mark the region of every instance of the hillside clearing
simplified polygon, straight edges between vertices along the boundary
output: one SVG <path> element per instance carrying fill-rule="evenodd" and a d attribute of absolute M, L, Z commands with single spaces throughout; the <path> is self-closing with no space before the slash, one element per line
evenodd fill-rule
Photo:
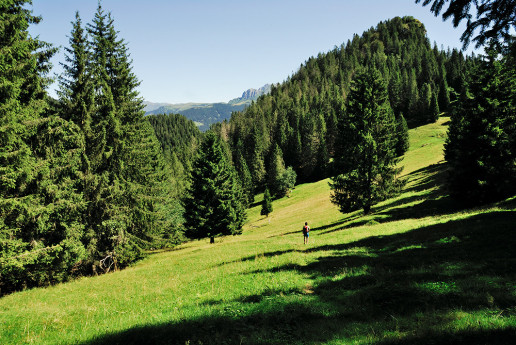
<path fill-rule="evenodd" d="M 214 246 L 206 240 L 190 242 L 172 250 L 153 254 L 133 267 L 114 273 L 50 287 L 19 292 L 0 299 L 0 344 L 314 344 L 425 343 L 504 344 L 516 341 L 515 235 L 516 198 L 478 209 L 461 209 L 449 199 L 441 183 L 446 173 L 442 152 L 448 118 L 441 118 L 437 123 L 410 130 L 411 147 L 402 163 L 408 183 L 402 195 L 375 206 L 369 216 L 363 216 L 361 212 L 342 214 L 330 203 L 328 180 L 297 186 L 291 197 L 273 201 L 274 210 L 268 219 L 261 216 L 259 204 L 249 210 L 249 220 L 241 236 L 218 238 Z M 303 246 L 301 227 L 306 220 L 312 228 L 309 245 Z"/>

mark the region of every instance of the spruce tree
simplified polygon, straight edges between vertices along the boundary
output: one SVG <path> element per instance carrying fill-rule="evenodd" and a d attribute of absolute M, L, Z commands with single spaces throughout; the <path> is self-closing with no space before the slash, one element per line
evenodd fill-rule
<path fill-rule="evenodd" d="M 42 58 L 43 62 L 48 62 L 49 51 L 38 51 L 45 47 L 45 43 L 32 38 L 28 33 L 28 26 L 39 22 L 39 18 L 33 16 L 31 12 L 23 7 L 30 1 L 16 1 L 3 1 L 0 5 L 1 20 L 0 43 L 0 100 L 0 165 L 0 196 L 2 201 L 0 212 L 0 228 L 2 232 L 2 238 L 17 238 L 31 218 L 32 209 L 37 209 L 39 202 L 35 185 L 39 168 L 38 158 L 34 153 L 33 145 L 37 122 L 46 106 L 43 96 L 44 82 L 42 64 L 38 63 L 38 58 Z"/>
<path fill-rule="evenodd" d="M 379 72 L 373 67 L 355 76 L 348 99 L 347 112 L 341 119 L 340 126 L 340 136 L 347 139 L 341 142 L 337 152 L 336 160 L 337 174 L 330 182 L 332 192 L 331 201 L 340 207 L 341 212 L 348 212 L 363 208 L 366 215 L 374 204 L 392 195 L 399 187 L 396 177 L 400 170 L 396 166 L 398 161 L 395 154 L 396 135 L 395 130 L 395 119 L 389 103 L 386 85 Z"/>
<path fill-rule="evenodd" d="M 72 24 L 73 28 L 69 40 L 69 47 L 65 47 L 65 63 L 61 63 L 64 71 L 59 79 L 60 85 L 60 89 L 58 93 L 61 102 L 60 111 L 60 116 L 64 119 L 70 120 L 80 127 L 87 138 L 90 134 L 91 119 L 94 103 L 94 97 L 90 66 L 90 53 L 88 45 L 88 38 L 82 25 L 82 21 L 78 12 L 76 12 L 76 19 Z"/>
<path fill-rule="evenodd" d="M 482 63 L 474 68 L 470 77 L 468 85 L 462 95 L 458 106 L 452 115 L 451 122 L 445 147 L 445 158 L 450 166 L 450 171 L 448 183 L 451 195 L 467 204 L 479 204 L 499 200 L 516 192 L 516 153 L 511 146 L 515 136 L 514 128 L 516 107 L 514 101 L 514 93 L 516 82 L 514 65 L 508 62 L 507 56 L 501 59 L 498 58 L 499 51 L 490 46 Z"/>
<path fill-rule="evenodd" d="M 245 200 L 244 206 L 250 206 L 254 201 L 254 190 L 253 186 L 252 177 L 246 162 L 242 155 L 239 155 L 239 158 L 235 160 L 236 170 L 242 187 L 242 191 L 244 194 L 244 202 Z"/>
<path fill-rule="evenodd" d="M 48 114 L 38 127 L 38 156 L 44 160 L 48 168 L 43 171 L 39 178 L 38 189 L 43 198 L 46 212 L 39 216 L 39 222 L 46 225 L 46 233 L 41 226 L 39 232 L 40 242 L 48 248 L 55 247 L 55 253 L 48 252 L 40 271 L 40 276 L 47 279 L 37 284 L 61 282 L 82 271 L 83 265 L 87 258 L 86 250 L 83 242 L 85 227 L 83 219 L 83 215 L 87 205 L 82 192 L 82 172 L 85 144 L 80 127 L 53 114 Z M 31 277 L 35 272 L 37 267 L 32 267 Z"/>
<path fill-rule="evenodd" d="M 425 6 L 431 3 L 431 11 L 437 16 L 444 10 L 442 15 L 443 19 L 453 18 L 453 24 L 456 28 L 466 18 L 466 28 L 461 37 L 464 47 L 468 46 L 471 40 L 475 42 L 477 48 L 487 43 L 492 39 L 499 41 L 507 40 L 511 35 L 511 30 L 516 29 L 516 4 L 514 0 L 484 0 L 480 1 L 468 0 L 415 0 L 416 3 L 421 3 Z M 469 13 L 475 12 L 475 18 Z M 445 10 L 445 3 L 449 6 Z M 470 9 L 475 6 L 474 12 Z"/>
<path fill-rule="evenodd" d="M 441 76 L 439 82 L 439 88 L 438 103 L 441 111 L 447 111 L 450 105 L 450 94 L 448 84 L 446 78 L 446 72 L 444 66 L 442 66 L 441 69 Z"/>
<path fill-rule="evenodd" d="M 271 195 L 268 188 L 266 188 L 264 194 L 264 198 L 262 202 L 261 215 L 263 215 L 266 217 L 268 217 L 271 212 L 272 214 L 273 209 L 272 204 L 272 200 Z"/>
<path fill-rule="evenodd" d="M 167 218 L 171 213 L 165 198 L 170 197 L 169 182 L 166 175 L 168 168 L 165 164 L 160 145 L 149 122 L 144 118 L 142 102 L 136 90 L 139 83 L 132 71 L 127 47 L 123 39 L 119 38 L 110 13 L 105 13 L 99 3 L 93 22 L 87 25 L 88 38 L 84 32 L 77 13 L 64 66 L 65 73 L 61 79 L 61 112 L 63 117 L 70 119 L 80 126 L 86 145 L 82 169 L 82 190 L 88 206 L 83 218 L 87 228 L 84 240 L 87 246 L 90 263 L 101 262 L 100 268 L 124 266 L 143 256 L 143 246 L 148 246 L 163 234 Z M 108 258 L 108 266 L 103 264 L 102 258 Z"/>
<path fill-rule="evenodd" d="M 250 146 L 251 150 L 250 155 L 250 163 L 248 164 L 249 168 L 252 172 L 253 183 L 255 190 L 262 189 L 265 182 L 266 176 L 266 171 L 264 159 L 263 146 L 263 139 L 259 132 L 259 130 L 256 125 L 253 128 L 252 133 L 250 139 Z"/>
<path fill-rule="evenodd" d="M 240 234 L 245 218 L 245 210 L 243 206 L 243 194 L 234 169 L 229 161 L 218 136 L 210 131 L 205 137 L 200 147 L 198 155 L 194 162 L 191 174 L 191 184 L 183 201 L 185 212 L 185 222 L 186 234 L 189 238 L 196 239 L 210 237 L 212 244 L 215 237 L 222 235 L 233 235 Z"/>
<path fill-rule="evenodd" d="M 108 72 L 108 60 L 114 48 L 108 38 L 107 16 L 99 3 L 98 7 L 92 22 L 87 25 L 87 30 L 90 38 L 91 56 L 90 62 L 91 70 L 91 75 L 94 91 L 94 109 L 91 116 L 91 132 L 88 138 L 87 154 L 91 173 L 87 178 L 87 187 L 88 209 L 87 215 L 88 227 L 87 238 L 90 258 L 98 260 L 105 258 L 110 258 L 110 264 L 114 262 L 116 255 L 114 248 L 120 243 L 119 239 L 125 239 L 125 229 L 123 215 L 116 201 L 120 199 L 121 190 L 119 176 L 117 172 L 120 166 L 117 161 L 121 140 L 121 128 L 120 119 L 116 112 L 112 91 L 109 85 L 110 79 Z"/>
<path fill-rule="evenodd" d="M 432 122 L 433 116 L 431 107 L 432 103 L 432 97 L 433 95 L 431 85 L 427 83 L 424 83 L 421 89 L 419 112 L 419 116 L 418 116 L 420 124 L 424 124 Z"/>
<path fill-rule="evenodd" d="M 0 5 L 0 93 L 0 188 L 0 263 L 1 289 L 0 294 L 22 288 L 36 286 L 66 280 L 72 273 L 72 268 L 79 264 L 84 257 L 85 251 L 81 242 L 83 226 L 80 220 L 80 213 L 84 206 L 81 195 L 77 192 L 77 166 L 82 153 L 84 142 L 78 134 L 80 130 L 74 124 L 56 117 L 52 114 L 46 101 L 44 89 L 49 80 L 45 76 L 49 69 L 48 60 L 55 51 L 50 45 L 30 37 L 27 30 L 30 24 L 36 24 L 40 21 L 26 7 L 30 1 L 3 1 Z"/>
<path fill-rule="evenodd" d="M 285 196 L 289 197 L 291 192 L 295 185 L 296 181 L 297 175 L 293 168 L 289 166 L 290 167 L 287 167 L 279 178 L 278 185 L 278 193 L 276 197 L 279 198 Z"/>
<path fill-rule="evenodd" d="M 436 93 L 434 91 L 432 94 L 431 101 L 428 114 L 428 122 L 432 123 L 437 121 L 438 120 L 440 115 L 440 111 Z"/>
<path fill-rule="evenodd" d="M 269 160 L 267 176 L 268 176 L 267 180 L 267 187 L 273 196 L 277 197 L 281 194 L 280 189 L 280 178 L 285 170 L 285 167 L 283 159 L 283 155 L 277 143 L 269 156 Z"/>
<path fill-rule="evenodd" d="M 76 11 L 75 20 L 72 24 L 72 30 L 69 39 L 69 46 L 64 48 L 65 52 L 65 62 L 61 63 L 63 71 L 59 78 L 59 101 L 57 109 L 59 117 L 72 122 L 80 128 L 78 135 L 83 143 L 83 150 L 81 156 L 81 162 L 78 167 L 77 190 L 81 193 L 86 206 L 82 211 L 79 219 L 85 226 L 82 242 L 89 248 L 87 257 L 85 261 L 90 263 L 94 260 L 91 255 L 94 247 L 90 242 L 94 236 L 92 226 L 94 220 L 91 216 L 92 202 L 96 195 L 94 171 L 92 169 L 91 160 L 97 146 L 96 138 L 92 129 L 92 119 L 95 109 L 95 103 L 91 64 L 91 56 L 87 33 L 83 27 L 80 15 Z"/>
<path fill-rule="evenodd" d="M 402 157 L 409 148 L 409 139 L 408 126 L 403 114 L 399 114 L 396 118 L 396 137 L 395 152 L 397 157 Z"/>

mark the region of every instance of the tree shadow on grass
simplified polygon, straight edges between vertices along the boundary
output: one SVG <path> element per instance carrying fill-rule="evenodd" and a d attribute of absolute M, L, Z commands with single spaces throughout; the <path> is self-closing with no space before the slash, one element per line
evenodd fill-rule
<path fill-rule="evenodd" d="M 367 215 L 367 219 L 360 213 L 348 218 L 344 219 L 341 224 L 351 222 L 341 227 L 336 225 L 328 227 L 329 229 L 322 232 L 322 234 L 330 233 L 359 226 L 364 225 L 370 222 L 383 222 L 407 219 L 422 218 L 430 216 L 436 216 L 454 213 L 466 209 L 450 198 L 444 186 L 447 173 L 447 168 L 445 163 L 439 163 L 418 170 L 410 173 L 407 177 L 413 185 L 404 189 L 403 193 L 409 196 L 394 199 L 380 204 L 373 207 L 371 213 Z"/>
<path fill-rule="evenodd" d="M 353 214 L 344 218 L 332 223 L 325 225 L 311 228 L 310 231 L 318 232 L 322 234 L 344 229 L 347 228 L 357 226 L 355 222 L 349 224 L 345 226 L 340 226 L 352 220 L 361 218 L 361 214 L 357 215 Z M 277 235 L 269 236 L 269 238 L 281 237 L 294 234 L 302 234 L 302 227 L 301 229 Z"/>
<path fill-rule="evenodd" d="M 418 192 L 434 188 L 438 188 L 440 190 L 444 190 L 446 182 L 448 171 L 446 163 L 436 163 L 428 166 L 414 171 L 405 176 L 412 185 L 412 186 L 405 188 L 405 192 Z"/>
<path fill-rule="evenodd" d="M 499 207 L 507 210 L 516 209 L 516 196 L 513 197 L 508 199 L 500 203 L 499 202 Z"/>
<path fill-rule="evenodd" d="M 312 311 L 310 307 L 303 303 L 292 303 L 287 305 L 277 306 L 274 311 L 255 312 L 250 315 L 241 317 L 231 315 L 234 310 L 226 309 L 227 315 L 219 315 L 207 316 L 181 322 L 137 327 L 118 333 L 102 335 L 83 344 L 111 345 L 150 344 L 179 344 L 184 345 L 213 344 L 315 344 L 330 340 L 333 333 L 321 333 L 313 331 L 312 327 L 321 327 L 329 318 Z M 305 326 L 310 322 L 310 327 Z"/>
<path fill-rule="evenodd" d="M 299 269 L 316 276 L 336 277 L 340 274 L 366 268 L 360 279 L 334 279 L 320 284 L 321 295 L 347 291 L 351 292 L 350 303 L 369 306 L 374 313 L 408 316 L 420 311 L 457 309 L 474 310 L 482 308 L 516 308 L 516 296 L 512 293 L 515 277 L 516 257 L 514 250 L 516 243 L 514 234 L 516 214 L 515 210 L 476 215 L 468 218 L 430 226 L 398 235 L 370 237 L 352 243 L 311 249 L 315 252 L 321 251 L 335 253 L 329 256 L 322 256 L 315 262 Z M 367 255 L 346 254 L 357 248 L 366 249 Z"/>
<path fill-rule="evenodd" d="M 412 336 L 405 339 L 391 339 L 379 342 L 378 345 L 393 345 L 434 344 L 446 345 L 465 344 L 502 344 L 507 345 L 514 344 L 516 328 L 511 327 L 506 329 L 501 329 L 470 331 L 459 331 L 452 333 L 439 333 L 431 332 L 418 336 Z"/>
<path fill-rule="evenodd" d="M 446 164 L 442 163 L 429 166 L 415 171 L 407 176 L 411 180 L 412 186 L 405 188 L 402 193 L 416 193 L 414 195 L 398 199 L 392 202 L 382 204 L 373 208 L 373 213 L 381 215 L 389 215 L 389 219 L 421 218 L 427 216 L 447 214 L 454 213 L 464 208 L 452 201 L 448 194 L 445 185 L 446 177 L 448 173 Z M 407 205 L 418 201 L 423 201 L 412 206 Z"/>
<path fill-rule="evenodd" d="M 330 232 L 333 230 L 338 229 L 342 229 L 341 225 L 359 218 L 362 216 L 362 212 L 353 212 L 346 217 L 339 220 L 335 222 L 325 225 L 317 227 L 312 228 L 311 231 L 317 231 L 323 233 Z"/>
<path fill-rule="evenodd" d="M 216 267 L 225 266 L 223 265 L 230 264 L 239 262 L 243 262 L 254 261 L 261 258 L 266 258 L 278 256 L 294 252 L 302 252 L 302 250 L 290 249 L 286 249 L 288 250 L 283 250 L 268 252 L 258 253 L 255 255 L 248 256 L 243 258 L 231 261 L 225 262 L 223 262 L 215 266 Z"/>
<path fill-rule="evenodd" d="M 306 250 L 319 257 L 306 265 L 290 264 L 257 271 L 252 274 L 268 273 L 282 270 L 292 271 L 311 277 L 313 285 L 305 291 L 290 288 L 286 290 L 268 290 L 258 295 L 241 296 L 233 301 L 208 301 L 212 314 L 182 321 L 137 327 L 117 333 L 101 335 L 83 344 L 315 344 L 326 342 L 364 340 L 370 343 L 388 344 L 435 343 L 460 344 L 511 344 L 516 342 L 516 297 L 514 290 L 516 259 L 514 234 L 516 211 L 497 211 L 425 227 L 395 235 L 370 237 L 350 243 L 315 247 Z M 464 316 L 471 319 L 467 327 L 456 326 Z M 497 325 L 490 321 L 507 320 Z"/>

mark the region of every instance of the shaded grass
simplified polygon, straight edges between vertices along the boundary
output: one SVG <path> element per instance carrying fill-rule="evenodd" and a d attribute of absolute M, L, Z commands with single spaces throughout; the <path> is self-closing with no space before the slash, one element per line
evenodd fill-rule
<path fill-rule="evenodd" d="M 439 123 L 411 130 L 411 148 L 404 160 L 407 185 L 402 195 L 376 205 L 367 217 L 358 212 L 343 215 L 329 201 L 329 187 L 327 181 L 297 186 L 291 197 L 275 201 L 271 218 L 260 217 L 258 205 L 249 210 L 249 221 L 242 236 L 220 238 L 214 246 L 204 240 L 187 243 L 176 250 L 154 254 L 136 265 L 123 271 L 52 287 L 21 292 L 0 299 L 0 344 L 340 344 L 344 343 L 371 344 L 447 343 L 452 344 L 513 344 L 516 339 L 515 235 L 516 197 L 479 209 L 461 209 L 450 200 L 442 184 L 447 168 L 442 162 L 443 118 Z M 301 226 L 307 220 L 312 227 L 311 242 L 307 247 L 302 244 Z"/>
<path fill-rule="evenodd" d="M 99 337 L 87 344 L 130 344 L 143 343 L 170 344 L 196 343 L 209 344 L 232 343 L 263 344 L 306 343 L 331 343 L 337 339 L 346 339 L 361 343 L 410 343 L 418 340 L 427 343 L 430 337 L 446 343 L 479 344 L 507 344 L 515 339 L 516 298 L 514 284 L 514 242 L 506 237 L 512 232 L 516 211 L 497 211 L 469 216 L 389 236 L 380 235 L 342 244 L 326 245 L 307 248 L 304 253 L 313 257 L 309 263 L 286 263 L 258 269 L 244 274 L 252 276 L 270 274 L 275 276 L 289 272 L 308 277 L 311 284 L 300 289 L 267 289 L 260 294 L 249 295 L 231 300 L 212 300 L 205 302 L 217 311 L 211 316 L 205 315 L 188 321 L 134 328 L 128 331 Z M 272 252 L 264 254 L 264 258 L 287 254 Z M 487 224 L 493 227 L 491 231 L 484 231 Z"/>

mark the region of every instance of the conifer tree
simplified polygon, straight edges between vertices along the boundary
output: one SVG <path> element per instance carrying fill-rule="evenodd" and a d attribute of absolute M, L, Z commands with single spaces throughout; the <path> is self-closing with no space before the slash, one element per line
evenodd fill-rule
<path fill-rule="evenodd" d="M 278 193 L 276 197 L 280 198 L 286 195 L 286 196 L 290 196 L 290 194 L 296 183 L 297 174 L 296 173 L 293 168 L 289 166 L 290 167 L 287 167 L 279 178 L 278 185 Z"/>
<path fill-rule="evenodd" d="M 467 87 L 461 98 L 458 107 L 452 116 L 445 148 L 445 158 L 450 166 L 450 173 L 448 183 L 451 192 L 454 197 L 468 204 L 480 204 L 497 200 L 516 192 L 516 153 L 511 145 L 515 136 L 514 124 L 516 119 L 515 114 L 514 90 L 516 85 L 515 70 L 514 66 L 506 56 L 502 59 L 498 58 L 499 51 L 490 46 L 482 63 L 474 68 Z"/>
<path fill-rule="evenodd" d="M 281 150 L 277 144 L 276 144 L 270 155 L 267 176 L 268 174 L 267 188 L 272 192 L 271 194 L 276 197 L 281 194 L 280 189 L 280 178 L 285 170 L 285 167 L 283 159 L 283 155 Z"/>
<path fill-rule="evenodd" d="M 254 201 L 254 190 L 253 186 L 252 177 L 246 162 L 242 155 L 239 155 L 239 158 L 235 162 L 236 168 L 240 181 L 242 187 L 242 191 L 244 195 L 244 202 L 245 200 L 244 206 L 250 206 Z"/>
<path fill-rule="evenodd" d="M 272 200 L 271 195 L 268 188 L 266 188 L 264 194 L 264 198 L 262 202 L 261 215 L 268 217 L 271 212 L 272 214 L 273 209 L 272 204 Z"/>
<path fill-rule="evenodd" d="M 191 174 L 191 184 L 183 201 L 185 212 L 185 222 L 186 234 L 189 238 L 196 239 L 210 237 L 210 241 L 214 243 L 214 238 L 221 235 L 233 235 L 240 234 L 245 218 L 245 210 L 242 202 L 244 197 L 234 169 L 230 163 L 218 136 L 210 131 L 205 137 L 200 147 L 198 155 L 194 162 Z"/>
<path fill-rule="evenodd" d="M 396 142 L 395 131 L 395 119 L 389 103 L 386 85 L 379 72 L 373 67 L 355 76 L 352 88 L 348 97 L 347 113 L 341 118 L 340 127 L 340 136 L 348 139 L 345 143 L 338 148 L 338 154 L 336 158 L 337 176 L 333 177 L 330 184 L 332 191 L 331 201 L 340 207 L 341 212 L 348 212 L 362 208 L 367 215 L 373 205 L 396 192 L 399 186 L 396 177 L 400 170 L 396 168 L 395 147 Z"/>
<path fill-rule="evenodd" d="M 439 88 L 438 101 L 439 107 L 441 111 L 447 111 L 450 105 L 450 97 L 448 84 L 446 78 L 446 72 L 444 66 L 442 66 L 441 71 L 441 76 L 439 82 Z"/>
<path fill-rule="evenodd" d="M 33 141 L 35 132 L 34 122 L 39 119 L 46 105 L 43 99 L 43 92 L 44 84 L 42 64 L 38 64 L 38 57 L 42 58 L 44 62 L 48 62 L 50 51 L 38 51 L 45 47 L 45 43 L 32 38 L 27 31 L 29 24 L 38 23 L 40 19 L 33 16 L 31 12 L 23 7 L 30 1 L 16 1 L 3 1 L 0 5 L 1 12 L 0 51 L 2 58 L 0 62 L 0 133 L 0 196 L 2 200 L 0 215 L 0 227 L 5 238 L 18 237 L 18 232 L 22 230 L 30 217 L 30 209 L 38 205 L 37 195 L 34 186 L 38 172 L 38 159 L 34 153 Z"/>
<path fill-rule="evenodd" d="M 434 91 L 432 94 L 431 101 L 428 114 L 428 122 L 432 123 L 438 120 L 440 115 L 440 111 L 436 93 Z"/>
<path fill-rule="evenodd" d="M 468 46 L 471 40 L 475 41 L 477 48 L 494 39 L 499 41 L 506 40 L 510 37 L 511 33 L 516 27 L 516 4 L 514 0 L 484 0 L 480 1 L 468 0 L 415 0 L 416 3 L 422 3 L 424 7 L 432 2 L 431 10 L 436 16 L 440 14 L 445 7 L 445 4 L 449 3 L 442 15 L 443 19 L 453 18 L 453 24 L 456 28 L 465 18 L 467 22 L 466 28 L 461 37 L 464 47 Z M 476 15 L 474 19 L 470 13 L 473 5 L 475 8 Z"/>
<path fill-rule="evenodd" d="M 263 188 L 265 182 L 266 176 L 266 169 L 264 160 L 263 145 L 263 139 L 260 134 L 257 126 L 254 126 L 252 132 L 251 137 L 250 150 L 251 148 L 250 157 L 250 162 L 248 165 L 251 171 L 253 171 L 252 175 L 253 179 L 253 183 L 255 190 Z"/>
<path fill-rule="evenodd" d="M 72 23 L 73 27 L 69 41 L 69 47 L 65 47 L 65 63 L 61 63 L 64 71 L 59 79 L 60 85 L 60 89 L 58 93 L 61 102 L 60 111 L 60 116 L 64 119 L 70 120 L 80 127 L 87 138 L 90 133 L 91 119 L 94 103 L 94 97 L 90 66 L 90 53 L 88 45 L 88 39 L 83 27 L 79 13 L 77 11 L 75 22 Z"/>
<path fill-rule="evenodd" d="M 430 120 L 434 117 L 430 114 L 432 113 L 431 107 L 432 103 L 432 97 L 433 95 L 431 85 L 427 83 L 424 83 L 421 89 L 420 101 L 419 110 L 418 109 L 419 115 L 419 120 L 421 124 L 429 122 L 434 122 Z"/>
<path fill-rule="evenodd" d="M 397 157 L 403 156 L 409 148 L 409 139 L 408 126 L 403 114 L 399 114 L 396 118 L 396 133 L 397 140 L 396 138 L 395 152 Z"/>
<path fill-rule="evenodd" d="M 82 193 L 83 201 L 87 204 L 80 214 L 80 220 L 85 226 L 82 240 L 89 248 L 89 254 L 88 261 L 92 261 L 91 255 L 92 247 L 89 243 L 93 236 L 91 212 L 91 201 L 95 193 L 94 186 L 95 176 L 92 170 L 91 160 L 97 144 L 92 128 L 92 119 L 95 109 L 95 102 L 91 66 L 91 57 L 87 34 L 82 25 L 82 21 L 78 12 L 76 12 L 75 20 L 72 24 L 72 30 L 69 39 L 69 46 L 64 48 L 65 52 L 65 62 L 61 64 L 63 68 L 63 73 L 59 78 L 59 102 L 57 110 L 59 117 L 72 122 L 80 128 L 78 135 L 83 143 L 83 151 L 81 155 L 81 162 L 78 167 L 77 184 L 77 190 Z"/>
<path fill-rule="evenodd" d="M 143 256 L 142 247 L 149 244 L 162 234 L 168 213 L 166 198 L 170 196 L 169 183 L 166 175 L 168 168 L 165 164 L 160 145 L 155 136 L 153 128 L 143 116 L 143 106 L 136 90 L 139 83 L 131 68 L 127 47 L 123 39 L 119 39 L 111 14 L 105 13 L 99 3 L 93 22 L 87 25 L 88 41 L 77 13 L 64 66 L 65 73 L 61 79 L 61 115 L 75 122 L 81 129 L 86 144 L 82 167 L 82 190 L 88 206 L 83 218 L 87 228 L 84 240 L 87 246 L 90 263 L 108 257 L 111 265 L 124 266 Z"/>
<path fill-rule="evenodd" d="M 407 109 L 405 113 L 410 115 L 410 119 L 415 119 L 410 122 L 420 122 L 420 109 L 421 111 L 419 92 L 416 76 L 414 68 L 410 73 L 409 78 L 406 85 Z"/>
<path fill-rule="evenodd" d="M 83 227 L 79 217 L 84 205 L 81 196 L 77 191 L 77 167 L 84 143 L 78 135 L 79 129 L 73 124 L 49 114 L 48 105 L 45 100 L 44 88 L 49 81 L 45 76 L 49 69 L 48 60 L 55 51 L 50 45 L 30 37 L 27 31 L 29 24 L 36 24 L 41 20 L 26 8 L 30 1 L 2 1 L 0 5 L 0 121 L 0 198 L 0 294 L 18 289 L 66 280 L 72 274 L 71 268 L 80 263 L 85 252 L 81 242 Z"/>

